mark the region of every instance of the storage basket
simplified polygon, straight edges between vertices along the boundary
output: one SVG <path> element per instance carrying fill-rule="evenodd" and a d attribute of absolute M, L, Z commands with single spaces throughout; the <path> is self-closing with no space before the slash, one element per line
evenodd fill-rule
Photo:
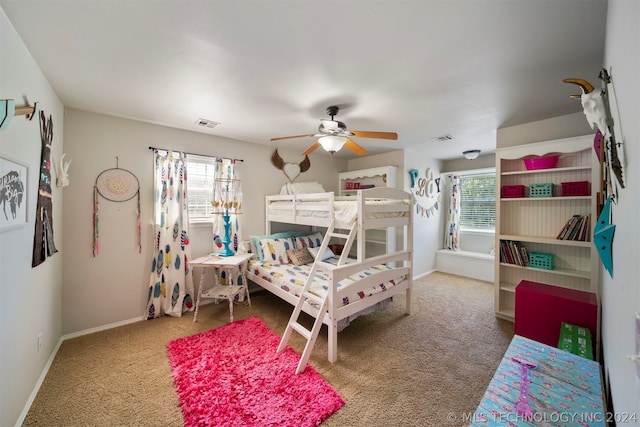
<path fill-rule="evenodd" d="M 535 252 L 531 252 L 528 254 L 529 260 L 529 267 L 542 269 L 549 270 L 553 270 L 553 265 L 554 255 L 552 254 Z"/>
<path fill-rule="evenodd" d="M 531 184 L 529 188 L 529 197 L 553 197 L 553 183 L 544 183 L 542 184 Z"/>
<path fill-rule="evenodd" d="M 350 181 L 346 181 L 345 184 L 345 190 L 353 190 L 354 186 L 354 183 Z"/>
<path fill-rule="evenodd" d="M 562 189 L 562 196 L 589 196 L 589 181 L 579 181 L 577 182 L 565 182 L 561 183 Z"/>
<path fill-rule="evenodd" d="M 560 155 L 550 155 L 552 156 L 539 157 L 523 159 L 523 161 L 527 170 L 535 170 L 555 168 L 556 167 L 560 157 Z"/>
<path fill-rule="evenodd" d="M 525 186 L 523 185 L 503 185 L 502 188 L 501 194 L 502 198 L 520 198 L 524 197 L 524 190 Z"/>

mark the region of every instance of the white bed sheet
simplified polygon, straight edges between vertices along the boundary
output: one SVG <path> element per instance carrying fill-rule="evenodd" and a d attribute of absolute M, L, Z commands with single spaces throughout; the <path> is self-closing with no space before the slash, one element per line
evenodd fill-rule
<path fill-rule="evenodd" d="M 297 208 L 296 213 L 297 216 L 305 216 L 317 218 L 327 218 L 329 214 L 326 203 L 315 201 L 299 201 L 295 204 L 289 201 L 274 201 L 269 204 L 269 213 L 279 215 L 291 215 L 295 206 Z M 334 216 L 336 222 L 350 226 L 356 221 L 358 210 L 357 200 L 335 200 L 333 208 Z M 367 218 L 387 218 L 409 216 L 409 212 L 395 211 L 381 211 L 379 212 L 367 212 Z M 408 204 L 404 202 L 396 200 L 367 200 L 366 205 L 384 205 L 391 206 L 395 205 L 402 206 Z"/>

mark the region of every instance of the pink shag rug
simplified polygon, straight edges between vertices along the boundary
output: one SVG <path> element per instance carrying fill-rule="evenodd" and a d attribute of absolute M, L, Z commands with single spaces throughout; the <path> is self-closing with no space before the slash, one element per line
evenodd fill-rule
<path fill-rule="evenodd" d="M 174 381 L 186 426 L 316 426 L 344 405 L 344 401 L 333 387 L 326 382 L 309 364 L 303 373 L 295 374 L 300 355 L 289 346 L 281 353 L 275 353 L 280 340 L 259 318 L 253 316 L 209 331 L 171 341 L 167 346 Z"/>

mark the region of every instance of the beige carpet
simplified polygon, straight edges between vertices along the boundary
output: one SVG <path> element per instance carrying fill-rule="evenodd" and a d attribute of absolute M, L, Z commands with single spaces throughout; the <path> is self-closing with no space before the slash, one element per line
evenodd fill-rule
<path fill-rule="evenodd" d="M 339 335 L 339 361 L 332 365 L 327 360 L 326 326 L 321 332 L 309 362 L 344 398 L 346 405 L 324 422 L 322 426 L 440 426 L 467 425 L 462 420 L 464 413 L 472 413 L 478 404 L 513 335 L 513 324 L 493 317 L 493 284 L 434 272 L 414 283 L 414 312 L 410 317 L 404 314 L 404 297 L 397 297 L 386 311 L 358 318 Z M 201 305 L 198 322 L 194 324 L 192 312 L 180 318 L 164 318 L 141 322 L 65 341 L 62 345 L 25 420 L 25 426 L 182 426 L 182 417 L 173 385 L 165 346 L 170 340 L 220 326 L 229 321 L 228 304 Z M 236 320 L 256 314 L 277 334 L 281 336 L 293 307 L 265 292 L 252 298 L 252 307 L 235 305 Z M 294 333 L 290 343 L 298 352 L 302 351 L 304 340 Z"/>

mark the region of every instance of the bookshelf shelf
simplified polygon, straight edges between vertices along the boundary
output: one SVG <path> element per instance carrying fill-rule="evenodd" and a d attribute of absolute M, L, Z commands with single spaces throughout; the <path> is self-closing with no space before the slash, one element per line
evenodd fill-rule
<path fill-rule="evenodd" d="M 507 172 L 502 172 L 501 174 L 502 176 L 517 175 L 523 175 L 534 174 L 538 175 L 548 173 L 554 173 L 565 172 L 590 170 L 592 166 L 576 166 L 572 167 L 566 167 L 546 169 L 530 170 L 519 170 Z"/>
<path fill-rule="evenodd" d="M 495 316 L 513 321 L 515 309 L 515 287 L 523 280 L 531 281 L 597 293 L 599 257 L 591 241 L 558 239 L 572 217 L 590 217 L 589 224 L 576 229 L 572 235 L 570 230 L 563 235 L 591 240 L 596 209 L 596 189 L 590 187 L 588 196 L 562 196 L 562 183 L 588 181 L 591 187 L 599 181 L 598 161 L 593 150 L 593 135 L 586 136 L 507 147 L 496 150 L 496 168 L 497 186 L 525 186 L 524 196 L 529 196 L 529 187 L 534 184 L 552 184 L 552 197 L 533 197 L 499 198 L 496 208 L 496 253 L 507 242 L 516 242 L 520 259 L 514 258 L 514 251 L 507 254 L 500 250 L 502 256 L 496 256 L 495 279 Z M 561 154 L 557 168 L 537 170 L 527 170 L 522 159 L 531 155 L 543 156 L 550 153 Z M 529 267 L 526 256 L 533 252 L 537 252 L 553 258 L 552 269 Z M 507 249 L 515 246 L 507 245 Z"/>
<path fill-rule="evenodd" d="M 564 202 L 572 200 L 585 200 L 590 201 L 592 196 L 569 196 L 563 197 L 559 196 L 557 197 L 545 197 L 533 198 L 529 197 L 517 198 L 502 198 L 501 201 L 506 203 L 511 202 L 522 202 L 522 201 L 535 203 L 543 201 L 551 201 Z"/>
<path fill-rule="evenodd" d="M 575 277 L 580 278 L 589 279 L 591 275 L 591 271 L 584 271 L 556 268 L 552 270 L 543 270 L 535 268 L 529 267 L 520 266 L 515 264 L 504 263 L 500 262 L 501 267 L 522 269 L 525 270 L 530 270 L 538 272 L 543 271 L 547 273 L 555 275 Z M 515 285 L 513 285 L 513 291 L 515 291 Z M 506 286 L 503 290 L 507 290 Z"/>
<path fill-rule="evenodd" d="M 585 247 L 590 248 L 593 244 L 589 241 L 584 241 L 562 240 L 552 237 L 529 236 L 513 235 L 502 235 L 501 240 L 519 241 L 525 243 L 536 243 L 552 245 L 564 246 L 568 246 Z"/>

